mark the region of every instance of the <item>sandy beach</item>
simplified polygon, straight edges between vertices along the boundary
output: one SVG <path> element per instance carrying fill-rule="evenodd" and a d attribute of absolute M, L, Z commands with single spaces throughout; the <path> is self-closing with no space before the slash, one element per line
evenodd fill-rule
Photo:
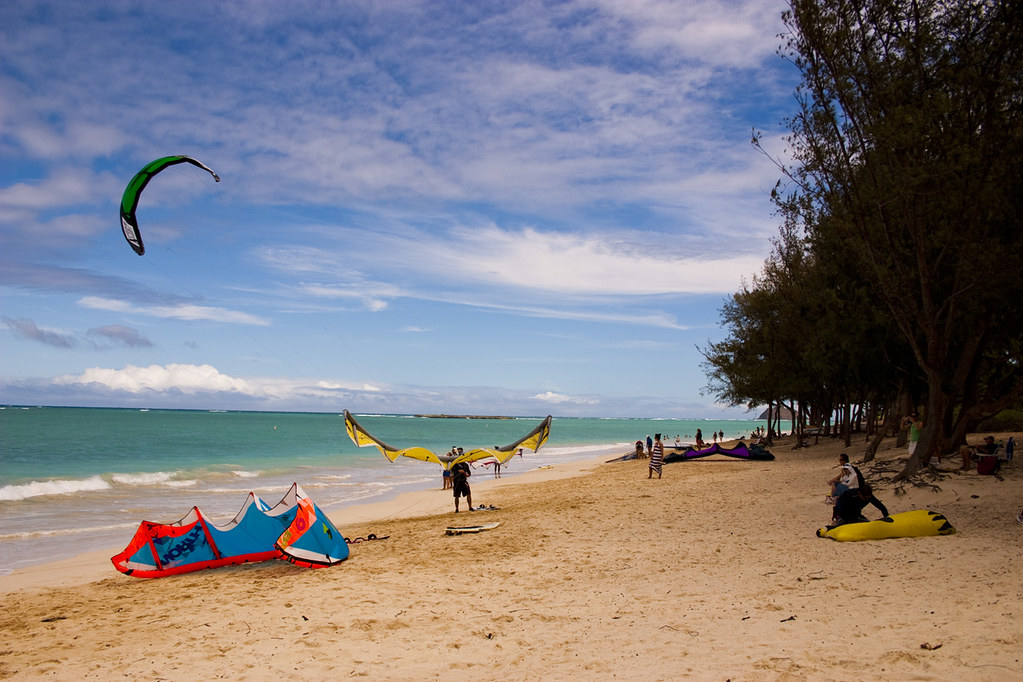
<path fill-rule="evenodd" d="M 107 552 L 0 576 L 7 603 L 0 620 L 0 677 L 68 679 L 303 679 L 623 680 L 994 680 L 1023 678 L 1023 525 L 1014 520 L 1023 505 L 1023 476 L 1014 464 L 996 477 L 950 471 L 931 487 L 907 487 L 902 495 L 883 482 L 874 487 L 892 513 L 922 508 L 944 513 L 958 531 L 952 536 L 842 543 L 814 536 L 831 516 L 823 499 L 843 445 L 831 439 L 798 451 L 784 438 L 773 446 L 774 462 L 749 462 L 719 457 L 666 465 L 663 478 L 648 480 L 645 461 L 564 465 L 498 481 L 479 470 L 473 480 L 473 503 L 498 506 L 500 510 L 455 514 L 449 491 L 413 492 L 387 502 L 343 511 L 332 518 L 347 537 L 389 536 L 352 545 L 350 559 L 335 568 L 310 570 L 273 562 L 152 580 L 136 579 L 114 572 Z M 471 520 L 501 524 L 480 534 L 446 536 L 443 528 Z M 881 463 L 905 456 L 892 440 L 877 454 Z M 848 450 L 857 463 L 864 448 L 861 435 Z"/>

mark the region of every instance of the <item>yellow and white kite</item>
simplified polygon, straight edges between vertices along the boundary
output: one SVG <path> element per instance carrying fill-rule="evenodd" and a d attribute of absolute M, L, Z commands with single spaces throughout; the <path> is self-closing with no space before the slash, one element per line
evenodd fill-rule
<path fill-rule="evenodd" d="M 454 464 L 462 462 L 472 462 L 488 458 L 492 458 L 503 465 L 521 448 L 537 451 L 545 444 L 549 436 L 552 418 L 549 414 L 540 424 L 524 437 L 506 446 L 491 448 L 475 448 L 456 456 L 438 455 L 425 447 L 414 447 L 399 449 L 390 446 L 368 433 L 346 409 L 344 415 L 346 429 L 353 442 L 360 447 L 376 447 L 392 462 L 401 456 L 439 464 L 445 469 L 450 469 Z"/>

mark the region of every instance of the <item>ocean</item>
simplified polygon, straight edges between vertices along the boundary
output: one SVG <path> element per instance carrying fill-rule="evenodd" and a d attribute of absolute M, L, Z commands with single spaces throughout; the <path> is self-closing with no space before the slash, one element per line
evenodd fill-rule
<path fill-rule="evenodd" d="M 196 505 L 219 524 L 232 520 L 250 490 L 272 505 L 296 482 L 344 530 L 343 507 L 384 500 L 406 491 L 441 490 L 441 467 L 402 457 L 392 464 L 374 448 L 357 448 L 347 436 L 340 413 L 303 413 L 0 406 L 0 574 L 97 550 L 120 550 L 128 543 L 140 521 L 174 522 Z M 660 431 L 668 442 L 692 442 L 698 427 L 709 442 L 711 432 L 723 431 L 726 438 L 747 437 L 763 420 L 674 420 L 554 418 L 548 443 L 538 452 L 514 458 L 501 469 L 503 478 L 557 463 L 631 452 L 634 442 Z M 508 419 L 445 419 L 398 415 L 355 415 L 365 429 L 393 447 L 423 446 L 442 454 L 454 446 L 468 448 L 510 444 L 538 425 L 543 416 Z M 478 463 L 476 475 L 490 475 Z"/>

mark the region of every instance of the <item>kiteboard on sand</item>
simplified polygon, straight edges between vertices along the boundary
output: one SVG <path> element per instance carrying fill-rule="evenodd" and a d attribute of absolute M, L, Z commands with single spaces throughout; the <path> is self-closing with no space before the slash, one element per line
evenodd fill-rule
<path fill-rule="evenodd" d="M 494 522 L 486 524 L 469 526 L 451 527 L 446 527 L 446 535 L 457 535 L 465 533 L 476 533 L 487 530 L 490 530 L 499 526 L 501 522 Z"/>

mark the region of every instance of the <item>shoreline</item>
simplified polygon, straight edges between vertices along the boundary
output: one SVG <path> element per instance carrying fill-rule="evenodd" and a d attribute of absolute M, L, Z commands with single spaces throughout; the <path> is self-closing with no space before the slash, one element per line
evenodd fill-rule
<path fill-rule="evenodd" d="M 299 670 L 309 679 L 590 679 L 839 680 L 843 679 L 992 680 L 1023 675 L 1023 525 L 1014 520 L 1023 505 L 1023 471 L 1011 463 L 998 477 L 945 470 L 926 485 L 896 489 L 887 481 L 907 454 L 890 439 L 877 451 L 877 465 L 861 467 L 892 514 L 925 508 L 946 515 L 956 534 L 840 543 L 814 534 L 831 516 L 824 499 L 842 451 L 860 465 L 862 440 L 847 449 L 833 438 L 795 451 L 789 437 L 772 445 L 775 461 L 743 461 L 721 456 L 665 465 L 662 479 L 648 479 L 645 460 L 604 463 L 608 456 L 515 477 L 474 482 L 473 502 L 498 506 L 497 511 L 471 512 L 501 525 L 480 534 L 446 536 L 443 529 L 457 520 L 449 492 L 438 490 L 396 498 L 401 503 L 330 515 L 350 538 L 375 533 L 382 540 L 352 544 L 350 558 L 336 567 L 312 570 L 277 561 L 144 580 L 118 574 L 107 562 L 102 580 L 11 592 L 0 622 L 5 641 L 0 677 L 109 679 L 130 669 L 139 678 L 211 677 L 217 670 L 235 679 L 275 680 Z"/>
<path fill-rule="evenodd" d="M 0 576 L 0 594 L 9 594 L 26 590 L 40 590 L 52 587 L 70 587 L 122 575 L 111 565 L 110 557 L 116 555 L 123 547 L 112 548 L 83 552 L 71 557 L 16 569 Z M 454 510 L 451 490 L 429 489 L 402 492 L 379 501 L 355 504 L 327 514 L 341 532 L 350 537 L 358 536 L 344 530 L 348 526 L 358 526 L 373 522 L 437 515 Z M 515 473 L 506 477 L 494 478 L 487 472 L 475 476 L 487 478 L 470 480 L 474 498 L 489 491 L 514 486 L 581 475 L 604 462 L 604 458 L 616 454 L 618 450 L 608 449 L 606 454 L 589 459 L 575 460 Z M 132 536 L 128 532 L 125 542 Z"/>

